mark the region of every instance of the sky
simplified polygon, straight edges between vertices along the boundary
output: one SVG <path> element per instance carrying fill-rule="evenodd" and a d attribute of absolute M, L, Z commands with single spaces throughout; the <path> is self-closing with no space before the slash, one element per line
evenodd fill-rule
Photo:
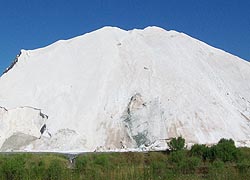
<path fill-rule="evenodd" d="M 185 33 L 204 42 L 240 57 L 246 60 L 250 60 L 250 0 L 183 0 L 90 0 L 28 0 L 0 0 L 0 74 L 9 66 L 21 49 L 25 49 L 30 50 L 46 46 L 60 39 L 67 39 L 87 33 L 105 26 L 115 26 L 127 30 L 144 28 L 148 26 L 158 26 L 168 30 L 174 30 Z"/>

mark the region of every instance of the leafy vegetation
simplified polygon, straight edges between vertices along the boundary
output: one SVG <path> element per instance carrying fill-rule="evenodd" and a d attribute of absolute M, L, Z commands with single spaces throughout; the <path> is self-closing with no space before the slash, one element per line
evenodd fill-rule
<path fill-rule="evenodd" d="M 249 179 L 250 175 L 250 148 L 236 148 L 232 139 L 221 139 L 217 144 L 210 147 L 203 145 L 193 145 L 189 151 L 185 147 L 185 140 L 182 138 L 174 138 L 168 144 L 172 146 L 170 151 L 137 153 L 136 152 L 118 153 L 88 153 L 77 156 L 72 165 L 66 156 L 58 154 L 31 154 L 27 153 L 19 154 L 0 154 L 0 180 L 18 180 L 22 179 L 51 180 L 65 180 L 92 179 L 100 180 L 111 179 L 156 179 L 224 179 Z"/>
<path fill-rule="evenodd" d="M 167 143 L 171 151 L 176 151 L 183 150 L 185 146 L 185 139 L 180 136 L 181 137 L 175 138 L 174 138 L 169 142 Z"/>

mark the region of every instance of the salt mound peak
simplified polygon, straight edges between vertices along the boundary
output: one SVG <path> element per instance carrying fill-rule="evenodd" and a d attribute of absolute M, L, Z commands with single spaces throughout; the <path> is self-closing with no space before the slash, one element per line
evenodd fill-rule
<path fill-rule="evenodd" d="M 221 138 L 231 138 L 235 140 L 238 146 L 249 146 L 250 134 L 250 68 L 249 63 L 237 57 L 208 45 L 187 35 L 173 31 L 168 31 L 154 26 L 140 30 L 136 29 L 128 31 L 113 27 L 106 27 L 68 40 L 58 41 L 46 47 L 33 50 L 23 50 L 12 65 L 0 79 L 0 107 L 0 119 L 1 123 L 0 130 L 7 133 L 1 134 L 0 145 L 2 151 L 56 151 L 63 152 L 100 151 L 156 150 L 167 148 L 166 139 L 182 135 L 189 144 L 197 143 L 208 144 L 216 143 Z M 39 116 L 41 111 L 44 116 Z M 16 141 L 21 142 L 16 146 Z"/>

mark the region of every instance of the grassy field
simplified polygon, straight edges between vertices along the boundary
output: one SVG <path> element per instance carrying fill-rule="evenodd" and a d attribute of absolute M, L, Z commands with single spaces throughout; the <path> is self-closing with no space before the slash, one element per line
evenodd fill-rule
<path fill-rule="evenodd" d="M 47 180 L 52 180 L 63 179 L 67 180 L 84 179 L 89 180 L 93 179 L 100 180 L 111 179 L 118 180 L 149 179 L 147 180 L 162 179 L 188 179 L 192 180 L 201 179 L 249 179 L 250 175 L 250 148 L 237 148 L 237 155 L 234 159 L 230 159 L 230 154 L 222 154 L 217 150 L 216 152 L 221 154 L 209 157 L 209 155 L 205 158 L 204 154 L 199 153 L 202 151 L 192 148 L 194 149 L 188 150 L 182 149 L 173 151 L 163 152 L 154 152 L 136 153 L 132 152 L 124 153 L 88 153 L 77 156 L 74 162 L 71 163 L 66 155 L 56 154 L 32 154 L 28 153 L 14 154 L 0 154 L 0 179 L 5 179 L 10 180 L 14 179 Z M 235 155 L 235 148 L 232 155 Z"/>

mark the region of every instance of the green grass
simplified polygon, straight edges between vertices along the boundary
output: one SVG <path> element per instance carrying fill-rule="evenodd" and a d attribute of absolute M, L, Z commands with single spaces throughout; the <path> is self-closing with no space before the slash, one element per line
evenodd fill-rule
<path fill-rule="evenodd" d="M 18 179 L 37 180 L 55 180 L 59 179 L 72 180 L 83 179 L 92 180 L 111 180 L 127 180 L 125 179 L 133 180 L 133 179 L 137 180 L 180 179 L 194 180 L 203 179 L 248 179 L 250 176 L 250 148 L 239 148 L 240 154 L 240 158 L 236 161 L 227 161 L 225 162 L 218 158 L 212 161 L 202 159 L 202 157 L 191 155 L 190 151 L 186 150 L 182 150 L 168 153 L 164 152 L 132 153 L 133 152 L 123 153 L 88 153 L 77 156 L 73 165 L 69 161 L 66 155 L 56 154 L 33 154 L 29 153 L 13 154 L 0 154 L 0 179 L 14 180 Z"/>

